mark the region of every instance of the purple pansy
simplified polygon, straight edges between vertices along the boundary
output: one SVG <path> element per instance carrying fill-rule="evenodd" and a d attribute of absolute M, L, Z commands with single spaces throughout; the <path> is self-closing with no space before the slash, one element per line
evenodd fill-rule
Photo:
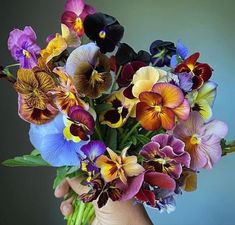
<path fill-rule="evenodd" d="M 26 26 L 23 30 L 15 29 L 11 31 L 8 39 L 8 48 L 11 52 L 12 57 L 17 61 L 19 62 L 21 67 L 24 68 L 32 69 L 37 63 L 37 59 L 39 55 L 41 49 L 40 48 L 36 43 L 36 35 L 34 31 L 31 26 Z"/>
<path fill-rule="evenodd" d="M 190 155 L 184 151 L 185 144 L 180 140 L 176 138 L 172 135 L 164 134 L 160 134 L 155 136 L 150 140 L 153 141 L 145 145 L 139 153 L 145 158 L 144 166 L 146 170 L 150 170 L 158 172 L 162 172 L 168 174 L 173 178 L 178 179 L 182 172 L 182 166 L 189 167 L 190 161 Z"/>
<path fill-rule="evenodd" d="M 170 63 L 170 65 L 173 69 L 174 68 L 181 62 L 186 59 L 187 55 L 188 55 L 188 51 L 187 47 L 183 44 L 183 42 L 179 40 L 176 45 L 176 54 L 172 56 Z"/>
<path fill-rule="evenodd" d="M 227 126 L 223 121 L 213 120 L 208 123 L 205 123 L 202 117 L 199 112 L 193 111 L 190 115 L 187 121 L 180 121 L 176 126 L 173 131 L 174 136 L 182 140 L 185 144 L 185 150 L 190 154 L 191 158 L 190 168 L 194 170 L 198 170 L 202 168 L 211 169 L 216 162 L 221 158 L 222 151 L 220 142 L 226 135 L 228 130 Z"/>
<path fill-rule="evenodd" d="M 87 171 L 90 172 L 95 171 L 96 173 L 99 169 L 95 166 L 95 162 L 98 157 L 102 155 L 106 151 L 106 147 L 104 143 L 102 141 L 94 140 L 92 141 L 91 141 L 87 144 L 83 146 L 82 146 L 81 150 L 84 154 L 85 155 L 85 159 L 82 161 L 85 163 Z"/>

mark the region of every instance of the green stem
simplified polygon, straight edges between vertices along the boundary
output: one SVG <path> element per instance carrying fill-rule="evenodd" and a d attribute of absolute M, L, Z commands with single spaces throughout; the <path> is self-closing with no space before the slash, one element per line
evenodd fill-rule
<path fill-rule="evenodd" d="M 136 123 L 135 126 L 132 127 L 132 128 L 126 135 L 122 140 L 120 144 L 121 147 L 126 141 L 127 139 L 128 141 L 128 139 L 134 131 L 138 128 L 140 124 L 138 123 Z"/>
<path fill-rule="evenodd" d="M 85 220 L 83 225 L 85 225 L 89 224 L 90 225 L 93 221 L 95 217 L 95 211 L 94 207 L 92 207 L 89 212 L 86 218 L 86 220 Z"/>
<path fill-rule="evenodd" d="M 82 221 L 83 213 L 85 209 L 86 204 L 82 202 L 81 201 L 77 216 L 75 221 L 75 225 L 82 225 Z"/>
<path fill-rule="evenodd" d="M 117 72 L 117 74 L 114 81 L 112 85 L 111 92 L 112 93 L 114 91 L 117 80 L 119 77 L 121 73 L 123 66 L 120 66 Z"/>
<path fill-rule="evenodd" d="M 235 146 L 230 146 L 232 147 L 227 147 L 223 149 L 223 155 L 224 155 L 235 152 Z"/>
<path fill-rule="evenodd" d="M 5 67 L 5 68 L 9 68 L 13 67 L 20 66 L 20 63 L 15 63 L 17 64 L 12 64 Z"/>
<path fill-rule="evenodd" d="M 98 119 L 97 117 L 95 124 L 95 130 L 100 140 L 103 141 L 103 137 L 102 137 L 99 125 Z M 90 106 L 94 109 L 94 104 L 93 100 L 89 98 L 89 102 Z"/>
<path fill-rule="evenodd" d="M 148 131 L 145 136 L 148 137 L 152 134 L 152 131 Z"/>

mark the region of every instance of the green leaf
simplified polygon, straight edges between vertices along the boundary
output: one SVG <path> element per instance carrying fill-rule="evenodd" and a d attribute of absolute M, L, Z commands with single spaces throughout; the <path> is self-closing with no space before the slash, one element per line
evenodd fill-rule
<path fill-rule="evenodd" d="M 150 143 L 150 138 L 149 138 L 144 135 L 138 134 L 140 135 L 136 135 L 136 139 L 139 140 L 140 143 L 144 145 L 148 143 L 149 141 Z"/>
<path fill-rule="evenodd" d="M 117 130 L 109 127 L 107 130 L 105 140 L 105 144 L 106 142 L 107 146 L 113 150 L 117 150 Z"/>
<path fill-rule="evenodd" d="M 112 108 L 112 105 L 110 104 L 97 104 L 99 105 L 95 106 L 95 110 L 98 115 L 100 113 L 106 111 Z"/>
<path fill-rule="evenodd" d="M 14 159 L 9 159 L 5 161 L 2 163 L 4 166 L 13 167 L 36 167 L 47 166 L 51 166 L 45 161 L 44 161 L 40 155 L 35 155 L 36 153 L 36 151 L 33 151 L 31 154 L 33 155 L 26 155 L 18 157 L 12 158 Z"/>

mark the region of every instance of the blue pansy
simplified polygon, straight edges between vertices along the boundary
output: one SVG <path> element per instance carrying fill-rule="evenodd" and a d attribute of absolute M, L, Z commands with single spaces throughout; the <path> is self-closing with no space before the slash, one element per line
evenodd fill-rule
<path fill-rule="evenodd" d="M 188 50 L 186 46 L 185 46 L 181 40 L 179 40 L 176 45 L 176 54 L 172 56 L 170 64 L 171 67 L 174 68 L 187 57 L 188 54 Z"/>
<path fill-rule="evenodd" d="M 30 140 L 34 147 L 40 152 L 43 159 L 53 166 L 57 167 L 64 166 L 80 166 L 80 156 L 84 156 L 80 148 L 89 141 L 84 141 L 79 138 L 70 139 L 72 138 L 66 138 L 67 133 L 65 128 L 67 127 L 66 119 L 62 113 L 60 113 L 50 122 L 46 124 L 40 125 L 31 124 L 30 130 L 29 132 Z"/>

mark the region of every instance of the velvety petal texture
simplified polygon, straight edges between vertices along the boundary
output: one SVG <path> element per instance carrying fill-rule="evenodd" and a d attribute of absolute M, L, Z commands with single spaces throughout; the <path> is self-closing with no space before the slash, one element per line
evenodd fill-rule
<path fill-rule="evenodd" d="M 119 23 L 116 18 L 113 17 L 109 15 L 101 13 L 94 13 L 96 14 L 89 15 L 85 18 L 84 23 L 84 27 L 85 33 L 91 40 L 96 42 L 97 46 L 99 46 L 101 52 L 103 53 L 110 52 L 114 51 L 115 48 L 118 43 L 122 38 L 124 33 L 124 28 Z"/>
<path fill-rule="evenodd" d="M 191 157 L 190 168 L 194 170 L 198 170 L 204 168 L 211 169 L 213 166 L 221 157 L 222 152 L 220 143 L 221 139 L 225 137 L 227 133 L 228 129 L 226 124 L 220 121 L 214 120 L 208 123 L 204 122 L 199 112 L 192 112 L 188 120 L 186 121 L 182 121 L 178 124 L 176 126 L 173 131 L 174 136 L 182 140 L 185 144 L 185 150 L 189 153 Z"/>
<path fill-rule="evenodd" d="M 16 61 L 20 62 L 20 65 L 22 68 L 31 69 L 36 66 L 39 55 L 41 49 L 40 48 L 36 43 L 36 35 L 34 31 L 31 26 L 27 26 L 23 29 L 25 30 L 14 29 L 14 30 L 10 32 L 8 40 L 8 48 L 10 51 L 12 56 Z"/>
<path fill-rule="evenodd" d="M 46 161 L 53 166 L 57 167 L 64 166 L 80 166 L 80 158 L 81 150 L 80 150 L 83 145 L 88 142 L 83 141 L 75 142 L 71 140 L 67 140 L 64 134 L 65 125 L 63 119 L 63 114 L 58 114 L 55 119 L 48 123 L 44 125 L 35 125 L 31 124 L 30 130 L 29 132 L 30 140 L 33 145 L 40 153 L 45 161 Z"/>

